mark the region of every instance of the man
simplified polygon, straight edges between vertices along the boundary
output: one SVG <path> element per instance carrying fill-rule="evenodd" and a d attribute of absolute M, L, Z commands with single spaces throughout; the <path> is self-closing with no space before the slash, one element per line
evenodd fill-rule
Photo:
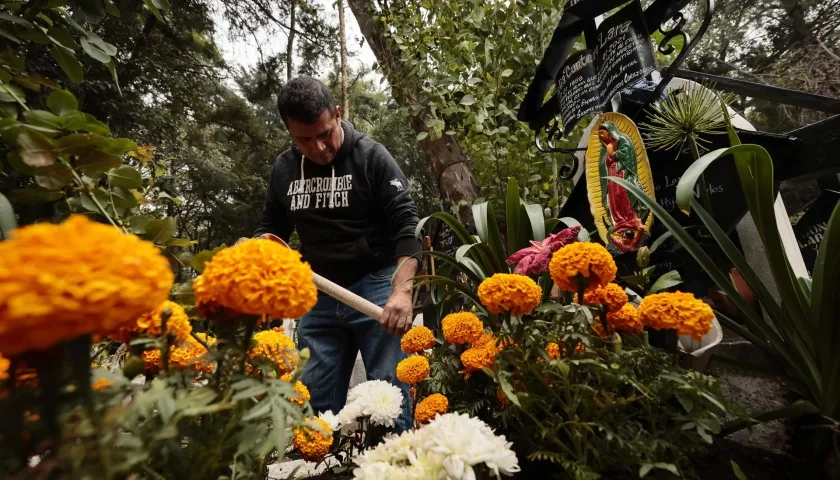
<path fill-rule="evenodd" d="M 400 337 L 412 326 L 411 280 L 417 269 L 417 259 L 408 257 L 420 251 L 420 242 L 413 236 L 419 220 L 406 178 L 385 148 L 354 129 L 349 122 L 344 121 L 328 87 L 313 77 L 298 77 L 284 86 L 278 97 L 279 112 L 293 140 L 293 146 L 277 158 L 272 169 L 260 224 L 253 237 L 271 233 L 287 241 L 296 227 L 302 246 L 301 253 L 315 272 L 382 307 L 385 311 L 378 322 L 319 292 L 318 301 L 312 311 L 300 320 L 298 330 L 300 348 L 309 347 L 311 356 L 305 368 L 303 380 L 310 390 L 312 407 L 318 413 L 331 409 L 336 414 L 344 405 L 357 353 L 361 351 L 368 379 L 386 380 L 400 387 L 403 393 L 402 415 L 396 422 L 395 433 L 411 428 L 412 418 L 408 386 L 396 380 L 395 366 L 406 356 L 400 349 Z"/>

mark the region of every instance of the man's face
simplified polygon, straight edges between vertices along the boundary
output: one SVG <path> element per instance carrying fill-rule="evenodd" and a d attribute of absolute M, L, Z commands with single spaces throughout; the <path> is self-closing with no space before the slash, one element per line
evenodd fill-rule
<path fill-rule="evenodd" d="M 287 128 L 296 145 L 306 158 L 320 165 L 328 165 L 332 163 L 341 146 L 341 135 L 340 112 L 337 107 L 334 113 L 326 109 L 314 124 L 305 124 L 291 117 L 287 121 Z"/>

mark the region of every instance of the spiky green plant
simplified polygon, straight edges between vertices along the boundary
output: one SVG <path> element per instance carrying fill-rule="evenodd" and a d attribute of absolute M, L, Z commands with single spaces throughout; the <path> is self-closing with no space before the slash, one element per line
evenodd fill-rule
<path fill-rule="evenodd" d="M 705 85 L 690 83 L 672 92 L 663 101 L 652 104 L 649 120 L 640 126 L 646 146 L 655 149 L 670 149 L 678 146 L 677 156 L 687 143 L 694 162 L 699 159 L 702 145 L 711 143 L 703 136 L 726 133 L 729 112 L 719 109 L 719 96 Z M 706 186 L 705 179 L 701 176 L 699 183 L 702 203 L 707 210 L 712 211 L 710 198 Z M 723 101 L 727 103 L 731 102 L 732 95 L 723 95 Z"/>

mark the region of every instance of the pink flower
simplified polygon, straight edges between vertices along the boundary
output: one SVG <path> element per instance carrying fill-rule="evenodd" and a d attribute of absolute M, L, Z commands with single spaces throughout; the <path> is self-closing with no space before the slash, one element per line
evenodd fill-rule
<path fill-rule="evenodd" d="M 507 263 L 517 265 L 513 273 L 517 274 L 538 276 L 547 271 L 552 254 L 564 246 L 575 241 L 581 228 L 579 227 L 571 227 L 551 235 L 541 242 L 530 241 L 532 247 L 527 247 L 516 252 L 507 259 Z"/>

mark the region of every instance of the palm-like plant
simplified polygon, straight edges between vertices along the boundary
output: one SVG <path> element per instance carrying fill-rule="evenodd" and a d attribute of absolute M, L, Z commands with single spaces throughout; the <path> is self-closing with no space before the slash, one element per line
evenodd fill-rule
<path fill-rule="evenodd" d="M 758 298 L 770 322 L 766 321 L 739 294 L 730 277 L 719 269 L 703 249 L 670 214 L 644 192 L 622 179 L 610 177 L 611 181 L 617 182 L 632 192 L 646 204 L 704 269 L 726 295 L 730 297 L 745 318 L 746 327 L 737 323 L 717 311 L 717 316 L 726 326 L 735 331 L 764 351 L 774 362 L 782 367 L 788 384 L 803 400 L 779 411 L 768 413 L 763 419 L 808 413 L 819 413 L 835 420 L 840 418 L 840 356 L 836 351 L 840 338 L 840 291 L 840 204 L 833 211 L 820 247 L 812 279 L 796 278 L 783 246 L 774 210 L 775 196 L 773 162 L 767 151 L 759 145 L 742 145 L 728 117 L 724 114 L 731 147 L 710 152 L 699 159 L 685 172 L 677 188 L 677 204 L 686 213 L 693 212 L 701 221 Z M 704 170 L 722 157 L 734 160 L 748 207 L 764 245 L 780 300 L 771 294 L 745 258 L 710 214 L 694 197 L 694 189 Z M 726 105 L 720 102 L 725 113 Z"/>

